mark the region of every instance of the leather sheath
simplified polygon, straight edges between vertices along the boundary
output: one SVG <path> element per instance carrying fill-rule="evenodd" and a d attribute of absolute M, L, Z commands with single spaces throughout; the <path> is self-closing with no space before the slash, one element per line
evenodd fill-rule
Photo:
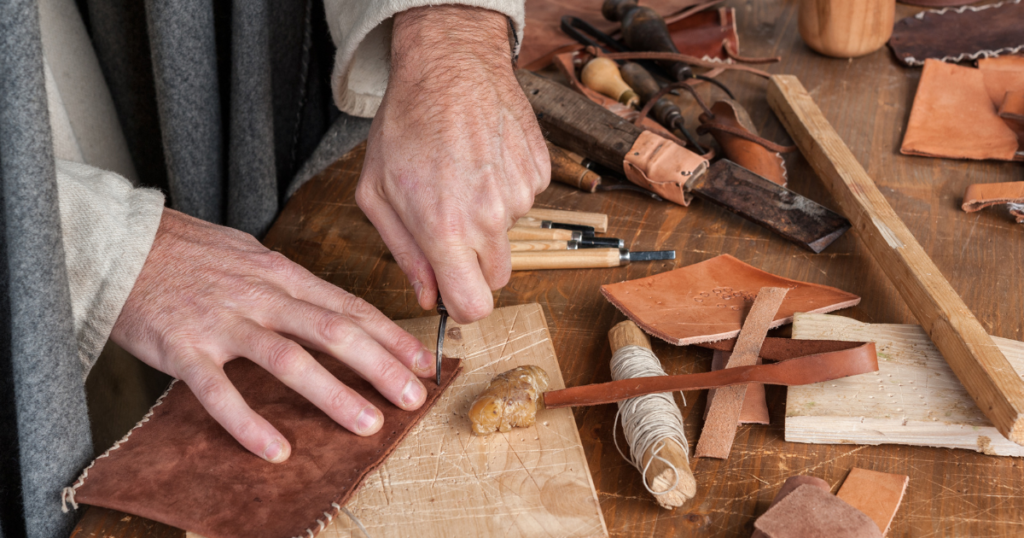
<path fill-rule="evenodd" d="M 858 304 L 861 297 L 835 288 L 780 277 L 747 265 L 726 253 L 702 262 L 649 277 L 601 286 L 602 295 L 646 332 L 675 345 L 684 345 L 716 341 L 734 337 L 738 334 L 747 310 L 761 287 L 791 287 L 772 323 L 772 328 L 791 322 L 794 312 L 825 313 Z"/>
<path fill-rule="evenodd" d="M 957 62 L 1024 52 L 1024 3 L 1019 0 L 1007 0 L 999 3 L 982 6 L 968 6 L 958 9 L 945 9 L 924 11 L 896 22 L 889 44 L 898 59 L 908 65 L 921 66 L 928 59 Z"/>
<path fill-rule="evenodd" d="M 1024 204 L 1024 181 L 1016 182 L 976 184 L 968 186 L 964 196 L 962 208 L 965 212 L 975 212 L 987 207 L 999 204 L 1017 204 L 1011 207 L 1011 213 L 1016 219 L 1016 223 L 1024 223 L 1024 207 L 1017 207 Z"/>
<path fill-rule="evenodd" d="M 544 393 L 545 408 L 552 408 L 606 404 L 640 396 L 659 393 L 717 388 L 756 382 L 765 384 L 791 386 L 822 382 L 877 371 L 878 367 L 874 343 L 845 342 L 828 342 L 834 346 L 834 351 L 788 359 L 776 363 L 746 366 L 696 374 L 635 378 L 570 388 Z"/>
<path fill-rule="evenodd" d="M 699 118 L 700 124 L 709 130 L 722 149 L 724 157 L 757 174 L 784 187 L 787 181 L 785 162 L 779 153 L 772 151 L 757 143 L 723 131 L 714 129 L 717 124 L 748 132 L 755 137 L 758 133 L 746 110 L 737 102 L 726 99 L 715 103 L 711 108 L 714 118 L 710 117 L 706 114 L 701 114 Z"/>
<path fill-rule="evenodd" d="M 338 425 L 318 408 L 251 361 L 240 359 L 227 363 L 224 370 L 251 408 L 272 423 L 292 444 L 291 456 L 285 463 L 271 464 L 246 451 L 207 413 L 186 384 L 175 382 L 150 415 L 121 442 L 87 468 L 75 489 L 75 502 L 110 508 L 145 517 L 212 538 L 313 536 L 323 529 L 353 495 L 367 475 L 373 472 L 426 413 L 461 370 L 461 360 L 444 359 L 441 386 L 426 380 L 426 403 L 413 413 L 399 409 L 340 361 L 314 352 L 316 359 L 340 380 L 376 406 L 384 415 L 384 428 L 372 437 L 359 437 Z"/>
<path fill-rule="evenodd" d="M 650 131 L 643 131 L 624 157 L 623 168 L 625 175 L 632 183 L 656 193 L 665 199 L 683 206 L 688 206 L 693 197 L 684 188 L 687 181 L 706 172 L 708 164 L 707 159 L 673 142 Z"/>

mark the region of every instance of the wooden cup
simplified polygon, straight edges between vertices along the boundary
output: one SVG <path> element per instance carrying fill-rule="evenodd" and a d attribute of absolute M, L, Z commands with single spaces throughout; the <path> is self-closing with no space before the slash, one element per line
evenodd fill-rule
<path fill-rule="evenodd" d="M 841 58 L 854 58 L 876 51 L 888 41 L 892 34 L 895 15 L 895 0 L 801 0 L 798 18 L 799 31 L 804 42 L 812 49 L 824 55 Z"/>

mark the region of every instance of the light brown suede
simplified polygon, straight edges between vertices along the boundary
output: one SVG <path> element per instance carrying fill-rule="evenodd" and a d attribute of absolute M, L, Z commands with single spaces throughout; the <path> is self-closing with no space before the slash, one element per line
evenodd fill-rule
<path fill-rule="evenodd" d="M 761 531 L 769 538 L 881 538 L 882 534 L 870 517 L 828 492 L 814 485 L 801 485 L 786 496 L 755 521 L 755 528 Z"/>
<path fill-rule="evenodd" d="M 693 197 L 684 188 L 685 183 L 690 179 L 706 172 L 708 163 L 707 159 L 667 139 L 649 131 L 644 131 L 637 139 L 624 158 L 623 167 L 626 177 L 633 183 L 659 194 L 662 198 L 687 207 Z"/>
<path fill-rule="evenodd" d="M 857 468 L 853 468 L 837 494 L 838 497 L 867 515 L 872 519 L 885 536 L 904 496 L 910 478 L 906 475 L 892 474 Z"/>

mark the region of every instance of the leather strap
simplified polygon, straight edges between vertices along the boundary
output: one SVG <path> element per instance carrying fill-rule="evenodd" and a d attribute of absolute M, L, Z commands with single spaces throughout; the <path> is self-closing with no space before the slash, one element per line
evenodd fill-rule
<path fill-rule="evenodd" d="M 770 352 L 776 357 L 795 353 L 806 342 L 807 349 L 824 351 L 809 355 L 783 359 L 776 363 L 739 367 L 704 373 L 657 377 L 636 378 L 564 389 L 544 393 L 545 407 L 554 408 L 607 404 L 635 397 L 657 393 L 717 388 L 753 382 L 775 385 L 795 386 L 815 383 L 878 371 L 875 343 L 824 341 L 802 341 L 790 340 L 801 344 L 772 344 L 772 339 L 766 339 L 762 349 L 762 354 Z"/>

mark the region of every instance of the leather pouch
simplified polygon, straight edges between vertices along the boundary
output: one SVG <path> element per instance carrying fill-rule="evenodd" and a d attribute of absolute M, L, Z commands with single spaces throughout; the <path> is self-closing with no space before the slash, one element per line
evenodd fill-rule
<path fill-rule="evenodd" d="M 143 420 L 129 434 L 91 464 L 72 487 L 65 490 L 65 500 L 124 511 L 213 538 L 313 536 L 323 530 L 359 487 L 365 477 L 379 466 L 461 371 L 461 360 L 443 360 L 442 386 L 427 380 L 427 400 L 419 410 L 410 413 L 394 406 L 352 370 L 330 357 L 314 353 L 317 360 L 346 385 L 359 393 L 384 413 L 384 429 L 371 437 L 360 437 L 341 427 L 315 406 L 249 360 L 234 360 L 225 365 L 225 372 L 253 410 L 271 422 L 292 444 L 291 457 L 282 464 L 271 464 L 249 453 L 210 417 L 185 383 L 174 383 Z"/>
<path fill-rule="evenodd" d="M 1009 122 L 998 114 L 1008 91 L 1024 88 L 1024 64 L 1019 57 L 1010 56 L 980 61 L 978 69 L 932 60 L 926 60 L 901 148 L 901 154 L 966 159 L 1024 160 L 1024 133 L 1012 127 Z"/>
<path fill-rule="evenodd" d="M 896 22 L 889 44 L 899 60 L 910 66 L 921 66 L 928 59 L 957 62 L 1024 52 L 1024 3 L 1019 0 L 1009 0 L 982 6 L 967 6 L 957 9 L 948 8 L 921 12 Z"/>

